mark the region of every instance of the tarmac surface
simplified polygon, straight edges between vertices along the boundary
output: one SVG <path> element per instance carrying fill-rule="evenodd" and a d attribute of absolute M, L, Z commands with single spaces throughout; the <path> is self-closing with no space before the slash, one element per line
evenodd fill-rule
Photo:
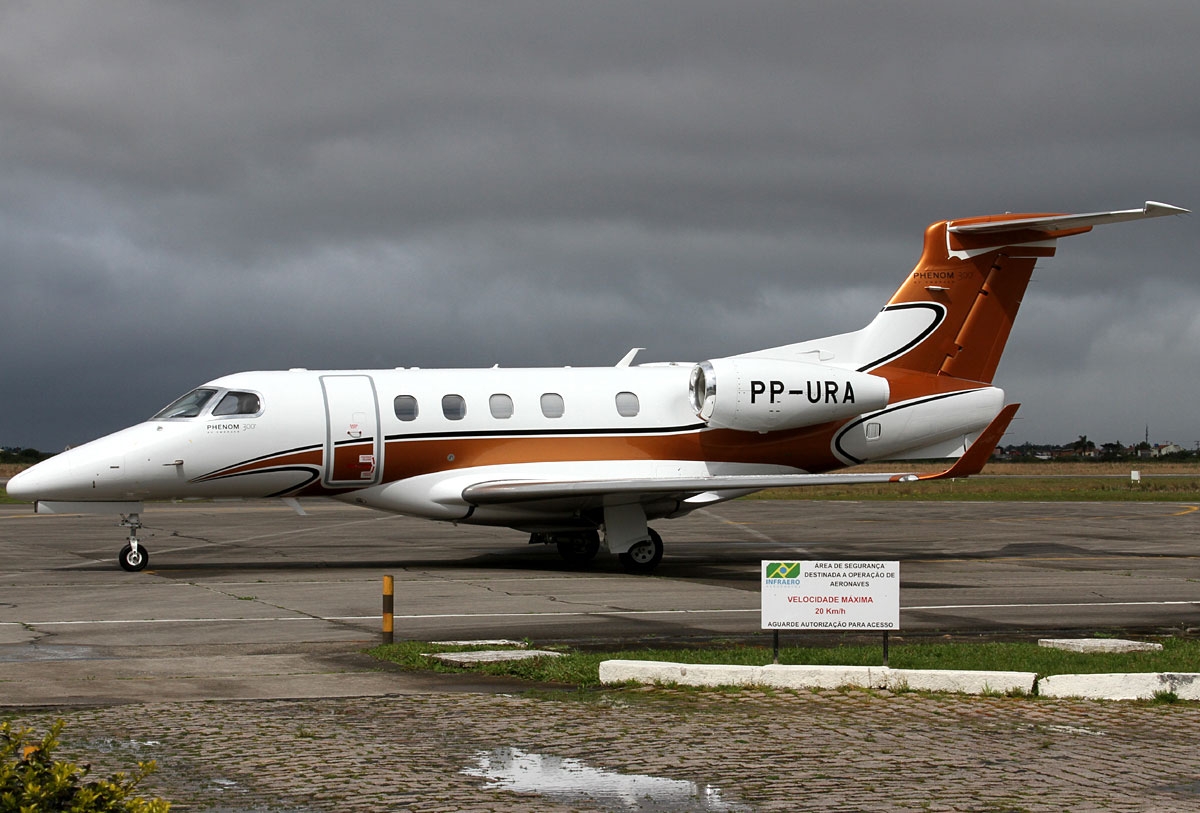
<path fill-rule="evenodd" d="M 902 635 L 978 635 L 1024 638 L 1087 634 L 1095 630 L 1187 634 L 1200 626 L 1200 510 L 1181 504 L 1027 504 L 735 502 L 660 524 L 668 552 L 654 577 L 629 576 L 603 555 L 585 573 L 566 569 L 552 549 L 531 546 L 515 531 L 446 526 L 314 501 L 303 518 L 273 503 L 154 505 L 144 516 L 151 569 L 127 575 L 114 562 L 124 534 L 111 517 L 33 516 L 25 506 L 0 507 L 0 717 L 43 729 L 56 716 L 69 719 L 63 752 L 93 764 L 98 775 L 156 758 L 161 769 L 143 787 L 172 801 L 175 810 L 264 811 L 405 810 L 1200 810 L 1200 706 L 832 691 L 788 693 L 627 690 L 579 693 L 466 676 L 413 675 L 388 670 L 360 653 L 378 640 L 381 576 L 396 577 L 396 639 L 530 638 L 533 643 L 599 646 L 759 637 L 759 562 L 765 558 L 900 559 Z"/>

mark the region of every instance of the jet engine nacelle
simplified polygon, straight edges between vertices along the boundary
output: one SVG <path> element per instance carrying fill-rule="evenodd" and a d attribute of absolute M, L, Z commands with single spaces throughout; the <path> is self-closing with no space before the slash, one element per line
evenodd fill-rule
<path fill-rule="evenodd" d="M 735 357 L 703 361 L 693 368 L 690 381 L 690 398 L 697 415 L 711 427 L 746 431 L 765 432 L 803 427 L 856 416 L 887 406 L 890 390 L 887 379 L 866 373 L 806 362 Z"/>

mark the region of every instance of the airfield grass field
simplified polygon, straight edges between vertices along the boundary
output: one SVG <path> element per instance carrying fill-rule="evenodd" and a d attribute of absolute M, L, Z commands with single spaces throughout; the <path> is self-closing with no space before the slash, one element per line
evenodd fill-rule
<path fill-rule="evenodd" d="M 746 499 L 858 500 L 1039 502 L 1104 501 L 1142 501 L 1187 502 L 1200 501 L 1200 462 L 1138 461 L 1134 462 L 1057 462 L 1020 463 L 996 462 L 987 464 L 981 474 L 968 478 L 900 484 L 817 486 L 800 489 L 771 489 L 750 496 Z M 852 468 L 845 471 L 934 472 L 947 464 L 944 460 L 877 464 Z M 1132 481 L 1131 471 L 1139 471 L 1140 482 Z"/>

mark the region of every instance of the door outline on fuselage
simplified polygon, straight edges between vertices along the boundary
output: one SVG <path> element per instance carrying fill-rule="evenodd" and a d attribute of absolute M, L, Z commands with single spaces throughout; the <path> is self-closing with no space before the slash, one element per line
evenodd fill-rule
<path fill-rule="evenodd" d="M 365 374 L 322 375 L 320 379 L 326 416 L 326 431 L 322 485 L 333 488 L 361 487 L 379 484 L 382 478 L 384 445 L 382 440 L 378 398 L 373 378 Z"/>

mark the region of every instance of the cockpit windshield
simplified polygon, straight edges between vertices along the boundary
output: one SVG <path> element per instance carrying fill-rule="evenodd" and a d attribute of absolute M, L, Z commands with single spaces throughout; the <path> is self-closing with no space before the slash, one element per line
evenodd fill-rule
<path fill-rule="evenodd" d="M 217 393 L 217 389 L 207 388 L 198 388 L 181 397 L 152 417 L 151 420 L 163 420 L 175 418 L 193 418 L 198 416 L 206 405 Z"/>

